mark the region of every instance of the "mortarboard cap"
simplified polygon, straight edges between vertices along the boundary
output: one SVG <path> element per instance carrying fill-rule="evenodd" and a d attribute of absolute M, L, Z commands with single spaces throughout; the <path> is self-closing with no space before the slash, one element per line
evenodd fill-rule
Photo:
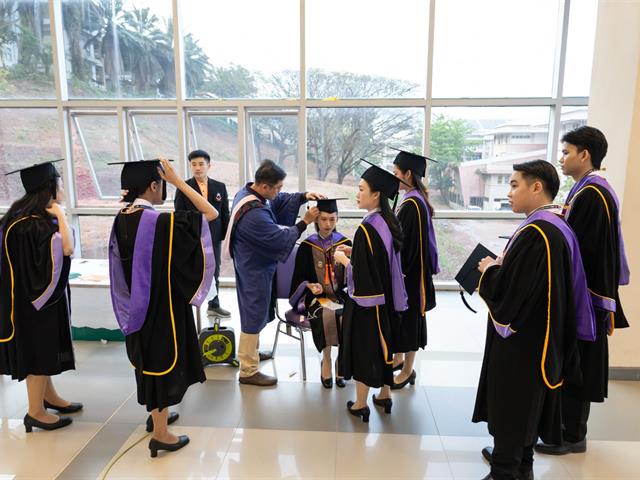
<path fill-rule="evenodd" d="M 337 213 L 338 211 L 337 200 L 346 200 L 346 198 L 330 198 L 328 199 L 321 199 L 317 200 L 317 205 L 318 209 L 322 212 L 329 213 Z"/>
<path fill-rule="evenodd" d="M 14 174 L 19 172 L 20 174 L 21 181 L 26 192 L 29 193 L 37 190 L 48 182 L 61 176 L 53 164 L 64 160 L 64 158 L 43 162 L 9 172 L 4 175 Z M 55 190 L 53 193 L 55 199 Z"/>
<path fill-rule="evenodd" d="M 484 258 L 488 256 L 495 259 L 497 256 L 487 248 L 481 244 L 478 244 L 471 253 L 455 277 L 455 279 L 460 285 L 464 291 L 471 295 L 475 292 L 481 277 L 481 273 L 478 269 L 478 263 Z M 472 308 L 469 305 L 464 297 L 464 293 L 462 290 L 460 293 L 463 303 L 468 308 L 475 313 L 477 312 Z"/>
<path fill-rule="evenodd" d="M 399 152 L 396 156 L 393 163 L 402 169 L 403 171 L 410 170 L 417 175 L 421 177 L 424 177 L 426 173 L 426 161 L 429 160 L 435 162 L 436 161 L 428 157 L 392 147 L 388 147 Z"/>
<path fill-rule="evenodd" d="M 144 160 L 125 162 L 111 162 L 107 165 L 123 165 L 121 176 L 121 189 L 126 190 L 136 188 L 146 188 L 152 182 L 161 180 L 158 170 L 161 166 L 160 159 L 152 159 L 148 160 Z"/>
<path fill-rule="evenodd" d="M 392 173 L 365 159 L 360 158 L 360 160 L 369 164 L 370 166 L 361 176 L 362 179 L 381 192 L 386 198 L 391 199 L 395 198 L 398 192 L 401 180 Z M 405 182 L 401 182 L 410 187 L 412 186 Z"/>

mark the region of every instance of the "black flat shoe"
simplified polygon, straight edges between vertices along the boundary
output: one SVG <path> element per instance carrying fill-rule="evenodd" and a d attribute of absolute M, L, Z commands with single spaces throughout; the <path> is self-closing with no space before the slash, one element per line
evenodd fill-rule
<path fill-rule="evenodd" d="M 347 409 L 351 415 L 353 415 L 357 417 L 362 417 L 362 421 L 365 423 L 369 423 L 370 410 L 368 406 L 362 407 L 364 408 L 354 410 L 350 408 L 354 405 L 354 401 L 348 401 L 347 404 Z"/>
<path fill-rule="evenodd" d="M 389 387 L 393 390 L 398 390 L 403 388 L 408 384 L 415 385 L 416 377 L 417 375 L 415 370 L 413 370 L 410 376 L 404 381 L 400 383 L 395 383 L 395 380 L 394 383 Z"/>
<path fill-rule="evenodd" d="M 149 448 L 151 457 L 153 458 L 157 457 L 159 451 L 163 450 L 170 451 L 176 451 L 186 446 L 189 442 L 189 437 L 185 435 L 180 435 L 176 443 L 170 444 L 164 443 L 159 441 L 152 438 L 149 443 Z"/>
<path fill-rule="evenodd" d="M 179 413 L 175 412 L 170 412 L 168 418 L 167 424 L 169 425 L 173 423 L 178 420 L 179 416 Z M 151 415 L 149 415 L 146 421 L 146 431 L 148 432 L 152 432 L 153 430 L 153 419 Z"/>
<path fill-rule="evenodd" d="M 346 386 L 346 382 L 343 377 L 336 377 L 336 381 L 335 382 L 337 387 L 341 388 L 345 388 Z"/>
<path fill-rule="evenodd" d="M 378 406 L 384 407 L 384 410 L 386 414 L 390 414 L 391 412 L 392 407 L 393 403 L 391 398 L 380 399 L 376 398 L 375 393 L 373 396 L 373 403 Z"/>
<path fill-rule="evenodd" d="M 35 427 L 44 430 L 54 430 L 62 428 L 67 426 L 72 423 L 72 419 L 68 417 L 59 417 L 59 421 L 52 423 L 46 423 L 39 421 L 32 417 L 26 414 L 23 421 L 25 427 L 26 433 L 31 433 L 34 426 Z"/>
<path fill-rule="evenodd" d="M 44 400 L 44 407 L 47 409 L 52 409 L 65 414 L 75 413 L 83 409 L 83 403 L 71 403 L 67 406 L 61 407 L 63 406 L 56 406 Z"/>
<path fill-rule="evenodd" d="M 261 362 L 273 359 L 273 352 L 261 351 L 259 351 L 259 361 Z"/>
<path fill-rule="evenodd" d="M 402 362 L 396 366 L 393 367 L 393 372 L 402 370 L 404 366 L 404 362 Z"/>

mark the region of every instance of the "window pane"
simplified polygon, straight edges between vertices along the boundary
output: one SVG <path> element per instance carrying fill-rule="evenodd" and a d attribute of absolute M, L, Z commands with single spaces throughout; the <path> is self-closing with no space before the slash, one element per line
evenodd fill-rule
<path fill-rule="evenodd" d="M 400 148 L 405 147 L 411 151 L 420 152 L 423 136 L 424 110 L 420 108 L 308 108 L 307 131 L 307 190 L 320 192 L 332 197 L 345 197 L 349 199 L 340 203 L 340 208 L 357 208 L 355 197 L 360 176 L 368 166 L 359 161 L 360 156 L 389 168 L 397 152 L 387 148 L 386 145 Z"/>
<path fill-rule="evenodd" d="M 54 98 L 55 94 L 51 39 L 51 33 L 48 2 L 43 0 L 0 1 L 0 98 Z"/>
<path fill-rule="evenodd" d="M 310 0 L 306 2 L 307 97 L 312 98 L 385 98 L 425 97 L 425 86 L 428 28 L 428 0 L 405 0 L 396 5 L 385 0 L 361 0 L 345 2 L 340 0 Z"/>
<path fill-rule="evenodd" d="M 216 2 L 209 0 L 190 0 L 182 3 L 182 20 L 184 28 L 185 68 L 187 96 L 191 98 L 290 98 L 299 97 L 299 0 L 243 0 Z"/>
<path fill-rule="evenodd" d="M 429 164 L 429 184 L 432 202 L 436 209 L 498 210 L 510 210 L 507 198 L 508 184 L 504 177 L 510 177 L 513 164 L 536 159 L 546 159 L 549 115 L 549 107 L 490 108 L 472 107 L 462 108 L 433 108 L 430 135 L 430 154 L 439 163 Z"/>
<path fill-rule="evenodd" d="M 249 133 L 250 137 L 249 146 L 249 181 L 253 179 L 253 174 L 261 162 L 266 159 L 270 159 L 283 168 L 287 174 L 282 192 L 299 192 L 298 159 L 298 132 L 297 115 L 250 115 L 250 124 Z"/>
<path fill-rule="evenodd" d="M 109 238 L 114 219 L 114 216 L 80 216 L 80 237 L 82 253 L 82 258 L 97 259 L 108 259 L 108 248 Z"/>
<path fill-rule="evenodd" d="M 0 204 L 8 205 L 25 194 L 18 174 L 6 177 L 4 173 L 42 161 L 53 160 L 61 157 L 60 138 L 58 127 L 58 117 L 56 109 L 18 109 L 0 108 Z M 62 161 L 55 166 L 62 173 L 64 166 Z"/>
<path fill-rule="evenodd" d="M 177 116 L 173 114 L 157 114 L 130 112 L 129 123 L 130 156 L 132 160 L 151 159 L 162 157 L 175 160 L 178 158 L 178 149 Z M 168 184 L 167 189 L 167 200 L 172 202 L 175 192 L 175 186 Z M 174 168 L 180 169 L 174 164 Z"/>
<path fill-rule="evenodd" d="M 74 167 L 77 197 L 79 206 L 116 206 L 120 195 L 120 178 L 121 166 L 108 166 L 107 162 L 119 162 L 118 127 L 115 112 L 111 115 L 71 115 Z"/>
<path fill-rule="evenodd" d="M 74 98 L 156 98 L 175 98 L 175 71 L 173 47 L 172 10 L 171 0 L 105 0 L 97 1 L 63 0 L 62 7 L 69 95 Z"/>
<path fill-rule="evenodd" d="M 559 12 L 557 0 L 544 1 L 530 0 L 513 1 L 509 0 L 449 0 L 437 2 L 435 24 L 433 81 L 433 97 L 490 97 L 549 96 L 551 92 L 556 39 L 556 28 Z"/>
<path fill-rule="evenodd" d="M 211 167 L 209 171 L 209 177 L 225 183 L 230 200 L 232 200 L 239 187 L 238 146 L 237 116 L 199 115 L 192 114 L 190 118 L 190 150 L 202 149 L 208 152 L 211 157 Z"/>
<path fill-rule="evenodd" d="M 442 271 L 433 279 L 440 281 L 453 280 L 456 274 L 475 246 L 480 242 L 498 256 L 506 246 L 507 240 L 498 237 L 511 235 L 522 220 L 481 220 L 459 219 L 438 219 L 436 214 L 435 226 L 439 257 L 439 264 Z"/>
<path fill-rule="evenodd" d="M 598 4 L 598 0 L 582 0 L 571 2 L 570 10 L 565 72 L 563 92 L 563 96 L 588 96 L 590 92 L 590 86 L 596 27 Z"/>

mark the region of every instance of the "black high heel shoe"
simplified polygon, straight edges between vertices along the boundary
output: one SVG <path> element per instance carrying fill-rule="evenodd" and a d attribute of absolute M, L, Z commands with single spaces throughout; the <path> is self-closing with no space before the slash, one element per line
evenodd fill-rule
<path fill-rule="evenodd" d="M 59 417 L 59 421 L 52 423 L 47 423 L 39 421 L 27 414 L 26 414 L 23 421 L 24 423 L 26 433 L 31 433 L 33 428 L 34 427 L 45 430 L 54 430 L 68 426 L 72 423 L 72 419 L 68 417 Z"/>
<path fill-rule="evenodd" d="M 343 377 L 339 376 L 338 360 L 336 358 L 335 365 L 336 380 L 335 382 L 337 387 L 341 388 L 345 388 L 346 386 L 346 382 Z"/>
<path fill-rule="evenodd" d="M 83 403 L 78 403 L 73 402 L 66 406 L 56 406 L 52 404 L 45 400 L 44 401 L 44 405 L 45 409 L 52 409 L 65 414 L 75 413 L 83 409 Z"/>
<path fill-rule="evenodd" d="M 362 421 L 367 424 L 369 421 L 370 411 L 370 407 L 366 406 L 360 409 L 358 409 L 354 410 L 350 408 L 354 405 L 354 401 L 348 401 L 347 404 L 347 409 L 349 413 L 357 417 L 362 417 Z"/>
<path fill-rule="evenodd" d="M 374 393 L 373 398 L 373 403 L 378 406 L 384 407 L 384 411 L 386 414 L 390 414 L 391 412 L 392 407 L 393 403 L 391 398 L 377 399 Z"/>
<path fill-rule="evenodd" d="M 167 424 L 169 425 L 173 423 L 178 420 L 179 416 L 179 413 L 175 412 L 170 412 L 168 418 Z M 153 423 L 153 419 L 151 415 L 149 415 L 146 421 L 146 431 L 150 433 L 151 431 L 152 433 L 154 425 Z"/>
<path fill-rule="evenodd" d="M 321 360 L 321 372 L 320 376 L 322 385 L 326 388 L 329 389 L 331 389 L 333 385 L 333 377 L 330 377 L 326 379 L 322 377 L 322 370 L 323 360 Z"/>
<path fill-rule="evenodd" d="M 189 442 L 189 437 L 185 435 L 180 435 L 176 443 L 170 444 L 164 443 L 159 441 L 152 438 L 149 443 L 148 449 L 149 447 L 151 457 L 153 458 L 157 457 L 159 451 L 163 450 L 170 451 L 176 451 L 186 446 Z"/>
<path fill-rule="evenodd" d="M 395 383 L 395 380 L 394 383 L 389 387 L 393 390 L 398 390 L 403 388 L 408 384 L 415 385 L 416 377 L 417 375 L 415 370 L 413 370 L 410 376 L 402 382 L 400 383 Z"/>

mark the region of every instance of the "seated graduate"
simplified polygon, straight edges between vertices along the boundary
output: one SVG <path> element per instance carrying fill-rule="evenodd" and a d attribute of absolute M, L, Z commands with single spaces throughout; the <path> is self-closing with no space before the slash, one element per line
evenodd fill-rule
<path fill-rule="evenodd" d="M 351 241 L 335 229 L 338 219 L 337 199 L 317 200 L 319 214 L 315 221 L 316 233 L 309 236 L 300 245 L 296 255 L 295 266 L 291 284 L 290 303 L 296 313 L 307 316 L 311 326 L 314 343 L 323 356 L 321 364 L 321 381 L 324 387 L 331 388 L 333 384 L 332 372 L 331 347 L 339 345 L 341 312 L 333 308 L 324 308 L 323 303 L 328 300 L 335 303 L 343 304 L 346 297 L 344 290 L 345 284 L 344 266 L 335 262 L 334 254 L 339 245 L 352 245 Z M 346 384 L 339 372 L 337 359 L 336 362 L 336 385 L 343 388 Z"/>
<path fill-rule="evenodd" d="M 207 200 L 178 176 L 166 159 L 124 163 L 121 176 L 121 184 L 125 192 L 123 200 L 129 204 L 115 217 L 109 244 L 109 260 L 111 291 L 114 313 L 126 338 L 126 348 L 129 359 L 135 370 L 138 402 L 152 414 L 147 420 L 147 431 L 153 432 L 149 447 L 153 458 L 159 450 L 175 451 L 186 445 L 190 439 L 186 436 L 177 437 L 169 432 L 167 426 L 179 418 L 176 412 L 169 414 L 168 406 L 179 404 L 190 385 L 205 380 L 193 315 L 192 305 L 201 306 L 212 283 L 215 266 L 209 224 L 219 213 Z M 173 213 L 160 213 L 154 210 L 154 205 L 162 205 L 166 197 L 166 181 L 176 186 L 196 207 L 198 211 L 180 211 Z"/>
<path fill-rule="evenodd" d="M 345 305 L 342 326 L 342 342 L 340 348 L 340 361 L 341 371 L 346 379 L 353 377 L 356 381 L 357 400 L 347 402 L 348 412 L 368 423 L 370 412 L 367 402 L 369 387 L 383 387 L 378 397 L 373 396 L 374 405 L 384 407 L 385 413 L 390 413 L 392 405 L 390 387 L 393 383 L 393 352 L 392 339 L 399 322 L 399 312 L 407 310 L 407 297 L 403 278 L 400 255 L 402 244 L 402 233 L 400 225 L 388 202 L 397 196 L 400 180 L 389 172 L 372 164 L 361 176 L 356 198 L 359 207 L 368 211 L 355 234 L 352 248 L 341 245 L 335 255 L 336 260 L 346 267 L 348 291 L 349 297 Z M 351 261 L 346 257 L 351 254 Z"/>
<path fill-rule="evenodd" d="M 590 303 L 577 238 L 561 215 L 561 207 L 551 204 L 559 189 L 559 180 L 555 167 L 544 160 L 535 160 L 513 166 L 508 197 L 514 212 L 528 215 L 508 242 L 503 256 L 495 260 L 487 256 L 479 262 L 478 269 L 482 274 L 479 281 L 479 293 L 489 308 L 485 351 L 473 417 L 474 422 L 487 421 L 490 434 L 494 437 L 494 446 L 483 449 L 483 455 L 492 465 L 487 479 L 533 479 L 533 447 L 537 438 L 561 440 L 561 409 L 559 391 L 565 381 L 579 381 L 577 338 L 593 341 L 595 337 L 595 317 Z"/>
<path fill-rule="evenodd" d="M 28 411 L 24 418 L 25 432 L 31 432 L 34 427 L 46 430 L 53 430 L 70 425 L 73 419 L 48 413 L 46 409 L 53 409 L 61 413 L 73 413 L 82 409 L 82 403 L 70 403 L 59 396 L 53 384 L 52 376 L 75 368 L 71 331 L 68 280 L 74 245 L 73 234 L 61 204 L 64 200 L 64 192 L 59 174 L 52 162 L 45 162 L 10 173 L 19 173 L 25 190 L 24 196 L 14 202 L 0 221 L 0 239 L 3 243 L 0 258 L 0 374 L 9 375 L 17 381 L 25 380 L 28 398 Z"/>

